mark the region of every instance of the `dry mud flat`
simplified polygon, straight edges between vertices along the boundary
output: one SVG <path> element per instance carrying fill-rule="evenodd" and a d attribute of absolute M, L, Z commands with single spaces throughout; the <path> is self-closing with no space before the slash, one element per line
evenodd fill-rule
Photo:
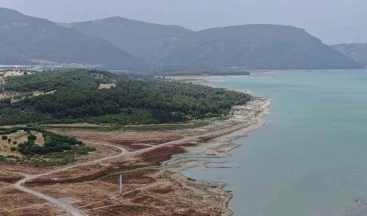
<path fill-rule="evenodd" d="M 60 215 L 65 214 L 65 212 L 56 207 L 42 199 L 40 199 L 26 193 L 21 192 L 14 188 L 12 184 L 9 184 L 0 182 L 0 216 L 7 216 L 12 215 L 10 216 L 25 215 Z"/>
<path fill-rule="evenodd" d="M 190 158 L 215 157 L 227 157 L 229 151 L 238 145 L 230 144 L 232 140 L 246 135 L 263 124 L 263 116 L 266 112 L 270 101 L 265 99 L 258 99 L 245 106 L 234 107 L 232 116 L 229 120 L 218 122 L 202 128 L 171 131 L 152 131 L 138 132 L 102 131 L 79 129 L 54 129 L 55 132 L 74 136 L 97 148 L 96 152 L 80 158 L 76 164 L 86 162 L 119 154 L 118 148 L 111 148 L 102 144 L 128 149 L 128 153 L 118 157 L 68 169 L 42 176 L 26 182 L 25 187 L 56 199 L 79 210 L 84 214 L 91 215 L 208 215 L 229 215 L 233 214 L 227 208 L 227 203 L 231 198 L 231 194 L 223 190 L 224 184 L 216 182 L 204 182 L 184 177 L 180 172 L 185 169 L 203 164 L 195 161 L 188 162 L 181 159 Z M 25 197 L 24 202 L 14 206 L 0 204 L 0 214 L 11 215 L 40 215 L 49 208 L 50 214 L 60 214 L 62 210 L 34 196 L 16 190 L 7 182 L 5 187 L 17 192 L 17 197 Z M 51 170 L 51 168 L 26 168 L 19 165 L 4 169 L 3 176 L 11 176 L 18 179 L 30 174 L 42 173 Z M 119 177 L 122 173 L 124 185 L 123 200 L 119 199 Z M 0 193 L 0 200 L 10 199 L 6 193 Z M 19 207 L 23 209 L 20 213 Z M 26 198 L 31 196 L 31 200 Z"/>

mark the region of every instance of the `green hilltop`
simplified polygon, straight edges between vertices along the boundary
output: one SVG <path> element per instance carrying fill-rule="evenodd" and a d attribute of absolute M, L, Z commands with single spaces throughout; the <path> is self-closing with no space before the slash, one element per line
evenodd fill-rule
<path fill-rule="evenodd" d="M 189 120 L 226 115 L 233 105 L 244 104 L 252 97 L 247 94 L 219 89 L 159 79 L 141 80 L 97 70 L 73 70 L 69 71 L 42 72 L 5 78 L 4 92 L 11 91 L 23 96 L 14 97 L 21 99 L 13 103 L 10 98 L 0 100 L 0 125 L 28 124 L 33 123 L 77 123 L 81 122 L 94 123 L 139 124 L 184 122 Z M 109 84 L 111 88 L 99 89 L 101 84 Z"/>

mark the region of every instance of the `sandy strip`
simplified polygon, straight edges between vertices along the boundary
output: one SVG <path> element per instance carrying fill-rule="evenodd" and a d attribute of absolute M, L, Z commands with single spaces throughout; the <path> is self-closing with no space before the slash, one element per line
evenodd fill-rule
<path fill-rule="evenodd" d="M 246 79 L 253 78 L 267 78 L 270 76 L 264 76 L 264 74 L 266 74 L 270 75 L 276 72 L 258 72 L 248 75 L 230 75 L 224 76 L 226 75 L 210 76 L 169 76 L 165 78 L 186 83 L 190 83 L 198 85 L 211 86 L 211 84 L 218 82 L 222 82 L 229 78 L 248 78 Z M 275 73 L 279 73 L 281 72 L 277 72 Z"/>
<path fill-rule="evenodd" d="M 249 135 L 253 131 L 265 125 L 264 116 L 270 112 L 269 108 L 272 102 L 270 99 L 262 98 L 258 98 L 243 106 L 236 106 L 232 108 L 232 118 L 220 124 L 229 125 L 238 124 L 242 126 L 229 133 L 220 135 L 206 143 L 200 144 L 195 147 L 191 147 L 187 148 L 188 152 L 187 154 L 177 156 L 164 164 L 180 164 L 181 166 L 173 171 L 177 173 L 175 179 L 187 184 L 191 183 L 186 177 L 182 175 L 182 171 L 199 166 L 205 165 L 209 162 L 205 162 L 195 159 L 212 158 L 217 158 L 230 157 L 229 152 L 240 145 L 232 143 L 232 141 Z M 179 76 L 167 77 L 173 80 L 200 85 L 209 86 L 214 82 L 217 82 L 227 78 L 260 78 L 260 74 L 280 73 L 285 71 L 262 71 L 250 75 L 228 76 Z M 214 193 L 214 194 L 224 200 L 221 203 L 220 207 L 223 213 L 222 215 L 229 216 L 233 215 L 233 212 L 228 208 L 228 204 L 233 196 L 230 191 L 224 191 L 225 184 L 221 182 L 209 181 L 198 181 L 200 183 L 196 189 L 199 190 L 203 190 L 201 185 L 216 185 L 216 187 L 208 189 L 210 193 Z M 238 90 L 239 92 L 250 93 L 249 91 L 243 90 Z"/>
<path fill-rule="evenodd" d="M 264 115 L 269 114 L 269 107 L 271 104 L 271 99 L 259 98 L 243 106 L 237 106 L 233 107 L 233 114 L 231 119 L 219 124 L 230 125 L 238 124 L 238 127 L 235 126 L 233 130 L 224 134 L 220 134 L 209 142 L 200 144 L 195 147 L 187 147 L 188 152 L 187 154 L 179 155 L 164 164 L 171 165 L 179 164 L 181 167 L 171 170 L 178 174 L 174 178 L 184 184 L 189 185 L 193 183 L 180 173 L 183 171 L 195 167 L 205 165 L 208 163 L 197 159 L 210 158 L 217 158 L 230 157 L 229 151 L 240 146 L 231 142 L 242 137 L 246 137 L 253 131 L 263 126 L 264 124 Z M 228 207 L 228 204 L 233 196 L 230 192 L 224 190 L 225 184 L 220 182 L 210 181 L 196 181 L 200 183 L 194 189 L 204 191 L 210 194 L 214 194 L 220 200 L 221 198 L 220 207 L 224 215 L 229 216 L 234 214 Z M 205 189 L 203 190 L 203 185 L 215 185 L 215 187 L 210 187 L 205 191 Z"/>

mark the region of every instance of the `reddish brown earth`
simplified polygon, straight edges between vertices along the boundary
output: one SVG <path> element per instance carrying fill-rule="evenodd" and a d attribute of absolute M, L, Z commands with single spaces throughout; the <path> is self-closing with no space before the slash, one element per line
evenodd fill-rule
<path fill-rule="evenodd" d="M 77 129 L 52 129 L 53 132 L 74 136 L 97 149 L 94 153 L 79 157 L 77 162 L 64 166 L 68 168 L 69 166 L 121 154 L 116 146 L 127 148 L 130 152 L 123 156 L 99 162 L 95 162 L 38 177 L 26 183 L 25 187 L 57 199 L 75 208 L 88 215 L 177 215 L 230 215 L 231 213 L 226 206 L 232 195 L 223 190 L 223 184 L 213 182 L 209 183 L 187 178 L 181 175 L 180 171 L 199 164 L 198 162 L 190 162 L 186 163 L 178 162 L 168 166 L 161 166 L 164 162 L 187 157 L 191 155 L 210 156 L 226 156 L 228 151 L 235 147 L 229 140 L 242 136 L 261 125 L 261 122 L 250 122 L 245 119 L 231 120 L 202 128 L 171 131 L 108 131 Z M 11 183 L 28 175 L 47 172 L 64 167 L 35 167 L 25 164 L 8 165 L 0 163 L 0 215 L 60 215 L 64 214 L 63 210 L 45 201 L 27 193 L 16 190 Z M 119 196 L 119 175 L 123 174 L 123 200 Z M 112 146 L 103 146 L 99 144 L 107 144 Z"/>

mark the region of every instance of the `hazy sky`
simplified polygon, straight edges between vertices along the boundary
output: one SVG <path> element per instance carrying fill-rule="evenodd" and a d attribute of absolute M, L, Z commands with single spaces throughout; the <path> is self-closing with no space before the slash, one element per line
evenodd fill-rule
<path fill-rule="evenodd" d="M 62 22 L 82 21 L 113 16 L 118 16 L 156 23 L 165 24 L 175 24 L 195 30 L 219 26 L 266 23 L 290 25 L 306 29 L 310 33 L 318 37 L 328 44 L 347 42 L 367 42 L 367 0 L 0 0 L 0 7 L 5 7 L 15 9 L 25 14 L 49 19 L 53 21 Z"/>

